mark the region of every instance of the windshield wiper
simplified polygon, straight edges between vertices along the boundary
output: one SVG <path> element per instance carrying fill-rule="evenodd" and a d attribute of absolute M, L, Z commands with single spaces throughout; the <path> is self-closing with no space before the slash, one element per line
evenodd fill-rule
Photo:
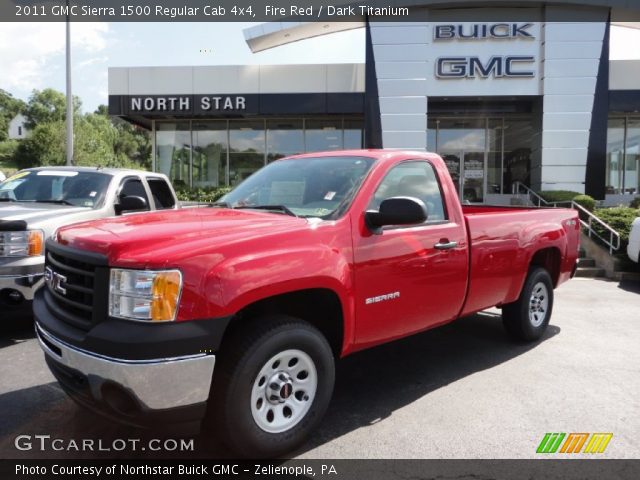
<path fill-rule="evenodd" d="M 74 206 L 74 204 L 66 200 L 61 200 L 50 199 L 46 200 L 24 200 L 25 202 L 40 203 L 47 203 L 58 204 Z"/>
<path fill-rule="evenodd" d="M 283 205 L 244 205 L 242 206 L 237 206 L 232 208 L 237 209 L 256 209 L 263 210 L 280 211 L 286 214 L 291 216 L 298 217 L 296 214 L 287 207 Z"/>
<path fill-rule="evenodd" d="M 230 206 L 227 202 L 219 201 L 217 202 L 212 203 L 208 206 L 212 207 L 229 208 L 230 208 Z"/>

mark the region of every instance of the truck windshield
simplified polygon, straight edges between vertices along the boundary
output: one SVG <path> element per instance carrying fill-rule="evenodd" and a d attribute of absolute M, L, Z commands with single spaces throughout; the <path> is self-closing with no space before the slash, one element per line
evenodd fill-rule
<path fill-rule="evenodd" d="M 107 174 L 95 172 L 82 172 L 67 170 L 27 170 L 17 173 L 0 184 L 0 202 L 18 202 L 53 203 L 93 208 L 99 207 L 104 199 L 111 177 Z"/>
<path fill-rule="evenodd" d="M 336 156 L 334 157 L 316 157 L 278 160 L 266 166 L 252 175 L 220 200 L 218 204 L 233 208 L 255 208 L 296 215 L 302 217 L 327 217 L 346 208 L 375 160 L 368 157 Z"/>

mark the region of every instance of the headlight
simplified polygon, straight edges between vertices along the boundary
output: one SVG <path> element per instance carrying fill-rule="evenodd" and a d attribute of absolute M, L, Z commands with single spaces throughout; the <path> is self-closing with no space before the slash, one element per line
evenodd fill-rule
<path fill-rule="evenodd" d="M 177 270 L 155 271 L 111 269 L 110 279 L 109 312 L 111 316 L 133 320 L 146 321 L 175 321 L 182 285 L 182 279 L 181 272 Z"/>
<path fill-rule="evenodd" d="M 43 254 L 43 240 L 44 234 L 42 230 L 31 230 L 27 231 L 12 231 L 0 232 L 0 257 L 19 257 L 38 256 Z"/>

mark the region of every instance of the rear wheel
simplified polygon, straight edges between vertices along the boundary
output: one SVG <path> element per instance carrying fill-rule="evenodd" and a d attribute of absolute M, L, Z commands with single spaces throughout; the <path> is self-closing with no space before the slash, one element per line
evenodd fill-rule
<path fill-rule="evenodd" d="M 504 306 L 502 310 L 503 323 L 510 336 L 518 340 L 533 341 L 541 338 L 547 327 L 552 313 L 553 303 L 553 285 L 549 274 L 543 267 L 535 267 L 530 270 L 519 298 L 513 303 Z"/>
<path fill-rule="evenodd" d="M 326 411 L 332 394 L 334 382 L 334 362 L 332 350 L 324 336 L 314 327 L 306 322 L 282 315 L 260 317 L 254 320 L 246 328 L 236 332 L 225 346 L 221 354 L 214 378 L 210 416 L 222 441 L 239 454 L 248 457 L 271 457 L 283 454 L 300 445 L 316 427 Z"/>

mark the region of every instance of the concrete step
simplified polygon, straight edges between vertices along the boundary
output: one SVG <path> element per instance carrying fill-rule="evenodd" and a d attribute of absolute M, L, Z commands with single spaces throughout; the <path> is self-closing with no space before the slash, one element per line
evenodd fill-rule
<path fill-rule="evenodd" d="M 621 281 L 640 282 L 640 273 L 634 272 L 615 272 L 614 275 L 614 279 L 617 281 Z"/>
<path fill-rule="evenodd" d="M 576 272 L 576 277 L 587 277 L 591 278 L 596 277 L 605 277 L 605 271 L 603 268 L 593 267 L 579 267 Z"/>
<path fill-rule="evenodd" d="M 580 248 L 578 252 L 579 254 L 579 258 L 585 258 L 586 256 L 586 251 L 582 248 Z"/>
<path fill-rule="evenodd" d="M 594 259 L 590 258 L 582 257 L 584 258 L 579 258 L 578 263 L 578 267 L 596 267 L 596 264 Z"/>

